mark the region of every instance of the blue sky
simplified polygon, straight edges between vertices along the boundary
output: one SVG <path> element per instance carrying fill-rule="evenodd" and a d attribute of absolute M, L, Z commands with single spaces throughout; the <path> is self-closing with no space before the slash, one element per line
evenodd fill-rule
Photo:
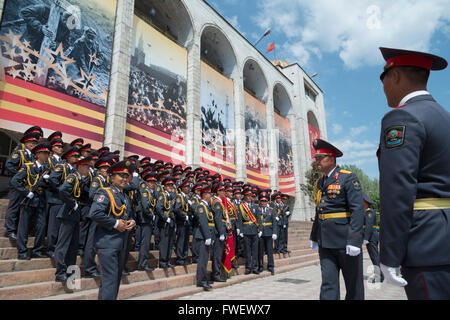
<path fill-rule="evenodd" d="M 209 3 L 251 42 L 255 43 L 268 27 L 272 32 L 258 44 L 258 49 L 264 53 L 271 42 L 275 42 L 277 58 L 299 63 L 308 74 L 318 73 L 314 80 L 324 92 L 324 100 L 327 117 L 328 140 L 344 152 L 344 157 L 337 161 L 342 164 L 354 164 L 361 168 L 372 178 L 378 178 L 378 165 L 375 153 L 379 143 L 381 119 L 390 109 L 387 105 L 379 76 L 385 63 L 377 47 L 381 46 L 429 52 L 443 57 L 450 61 L 450 0 L 398 0 L 394 2 L 385 0 L 257 0 L 208 0 Z M 450 111 L 450 67 L 444 70 L 432 72 L 428 85 L 428 90 L 443 107 Z M 265 55 L 270 59 L 274 60 L 274 52 Z"/>

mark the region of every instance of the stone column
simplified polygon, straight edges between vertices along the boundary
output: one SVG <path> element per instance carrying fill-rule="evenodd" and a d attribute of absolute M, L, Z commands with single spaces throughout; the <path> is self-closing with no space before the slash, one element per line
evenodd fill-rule
<path fill-rule="evenodd" d="M 2 16 L 4 8 L 4 0 L 0 0 L 0 18 Z"/>
<path fill-rule="evenodd" d="M 246 148 L 245 119 L 244 88 L 242 75 L 237 72 L 232 76 L 234 83 L 234 101 L 235 123 L 235 155 L 236 177 L 236 181 L 246 181 Z"/>
<path fill-rule="evenodd" d="M 109 89 L 105 120 L 104 145 L 110 147 L 111 150 L 120 150 L 122 157 L 124 153 L 126 124 L 128 98 L 130 62 L 132 47 L 132 38 L 134 10 L 134 0 L 117 0 L 117 14 L 115 24 L 115 28 Z"/>
<path fill-rule="evenodd" d="M 201 70 L 200 65 L 200 35 L 194 35 L 193 39 L 187 46 L 188 53 L 187 82 L 187 114 L 186 145 L 186 166 L 196 167 L 200 166 L 200 159 L 201 141 L 202 137 L 201 128 L 200 97 Z"/>
<path fill-rule="evenodd" d="M 273 101 L 273 92 L 269 92 L 266 104 L 267 126 L 268 133 L 269 155 L 269 167 L 270 187 L 273 191 L 275 189 L 279 191 L 278 166 L 278 144 L 279 134 L 277 130 L 275 130 L 274 106 Z"/>

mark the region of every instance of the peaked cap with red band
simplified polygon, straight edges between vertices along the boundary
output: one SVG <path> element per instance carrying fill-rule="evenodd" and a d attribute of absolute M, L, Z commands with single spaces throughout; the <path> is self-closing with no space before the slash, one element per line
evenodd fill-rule
<path fill-rule="evenodd" d="M 412 66 L 417 67 L 428 70 L 442 70 L 446 68 L 448 64 L 446 60 L 441 57 L 434 55 L 426 53 L 414 51 L 404 50 L 391 48 L 379 47 L 380 50 L 386 62 L 383 73 L 380 75 L 380 79 L 383 80 L 385 76 L 387 71 L 393 67 L 400 66 Z"/>
<path fill-rule="evenodd" d="M 111 174 L 131 174 L 132 170 L 132 168 L 131 170 L 132 165 L 131 161 L 127 160 L 124 160 L 114 164 L 110 169 Z"/>
<path fill-rule="evenodd" d="M 342 157 L 343 153 L 338 149 L 328 142 L 321 139 L 317 139 L 313 141 L 313 146 L 316 151 L 315 157 L 316 156 L 332 156 L 336 158 L 338 157 Z"/>
<path fill-rule="evenodd" d="M 77 157 L 79 156 L 78 149 L 79 148 L 73 147 L 71 148 L 65 152 L 62 156 L 63 159 L 67 159 L 71 156 L 75 156 Z"/>
<path fill-rule="evenodd" d="M 24 135 L 31 133 L 36 133 L 41 137 L 43 137 L 43 129 L 42 131 L 41 127 L 37 126 L 32 126 L 34 127 L 31 127 L 24 132 Z"/>
<path fill-rule="evenodd" d="M 50 153 L 51 145 L 49 144 L 40 144 L 33 148 L 32 153 L 32 154 L 37 155 L 37 153 L 42 152 Z"/>
<path fill-rule="evenodd" d="M 85 165 L 89 165 L 90 167 L 92 159 L 92 158 L 93 157 L 89 156 L 87 157 L 86 157 L 77 161 L 76 164 L 78 166 Z"/>
<path fill-rule="evenodd" d="M 23 136 L 20 141 L 21 143 L 25 143 L 30 141 L 34 141 L 38 142 L 40 139 L 40 135 L 37 133 L 28 133 Z"/>

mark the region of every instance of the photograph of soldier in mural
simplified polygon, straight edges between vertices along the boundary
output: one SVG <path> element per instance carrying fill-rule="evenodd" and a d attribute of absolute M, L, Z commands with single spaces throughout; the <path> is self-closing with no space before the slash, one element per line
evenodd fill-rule
<path fill-rule="evenodd" d="M 279 140 L 279 174 L 283 176 L 285 175 L 289 175 L 294 174 L 293 167 L 293 159 L 292 146 L 290 140 L 285 136 L 281 130 L 280 129 Z"/>
<path fill-rule="evenodd" d="M 131 59 L 131 65 L 129 89 L 127 117 L 141 123 L 153 127 L 178 139 L 184 139 L 186 126 L 186 90 L 187 86 L 185 78 L 161 67 L 145 64 L 145 54 L 140 40 Z"/>
<path fill-rule="evenodd" d="M 108 90 L 111 59 L 110 54 L 102 54 L 111 52 L 114 27 L 115 9 L 116 0 L 112 0 L 110 9 L 99 0 L 63 0 L 59 1 L 47 0 L 7 0 L 5 4 L 0 34 L 1 38 L 0 43 L 2 57 L 15 62 L 5 69 L 5 73 L 10 76 L 44 86 L 50 89 L 64 93 L 101 106 L 106 106 L 106 94 Z"/>
<path fill-rule="evenodd" d="M 245 111 L 246 144 L 246 160 L 247 166 L 257 170 L 266 169 L 268 168 L 268 152 L 267 148 L 268 144 L 266 130 L 263 119 L 261 119 L 257 112 L 252 109 L 247 107 Z"/>
<path fill-rule="evenodd" d="M 202 144 L 203 148 L 216 154 L 224 157 L 228 161 L 234 162 L 234 137 L 233 132 L 230 127 L 232 125 L 227 123 L 227 115 L 225 110 L 232 108 L 226 100 L 225 106 L 221 107 L 214 97 L 214 93 L 209 93 L 210 102 L 201 106 L 202 120 Z"/>

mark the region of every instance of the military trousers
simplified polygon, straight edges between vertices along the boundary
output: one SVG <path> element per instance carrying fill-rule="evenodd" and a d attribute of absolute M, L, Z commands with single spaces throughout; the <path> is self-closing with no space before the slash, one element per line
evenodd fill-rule
<path fill-rule="evenodd" d="M 207 276 L 207 268 L 211 246 L 207 246 L 205 243 L 205 240 L 201 239 L 196 239 L 198 240 L 199 248 L 199 257 L 197 262 L 196 279 L 196 284 L 199 285 L 205 285 L 208 283 Z"/>
<path fill-rule="evenodd" d="M 97 265 L 95 261 L 95 257 L 96 255 L 94 243 L 95 233 L 97 225 L 97 223 L 91 220 L 89 226 L 89 228 L 87 232 L 87 239 L 85 244 L 84 251 L 83 261 L 85 268 L 85 274 L 93 274 L 98 272 L 97 267 Z"/>
<path fill-rule="evenodd" d="M 246 271 L 258 271 L 258 245 L 259 239 L 257 235 L 244 235 L 245 257 L 246 261 L 245 263 L 245 267 Z"/>
<path fill-rule="evenodd" d="M 62 275 L 66 273 L 68 266 L 76 264 L 76 260 L 79 242 L 79 231 L 80 225 L 79 221 L 70 220 L 66 219 L 62 219 L 58 236 L 58 241 L 55 250 L 56 275 Z"/>
<path fill-rule="evenodd" d="M 411 300 L 450 300 L 450 265 L 442 265 L 444 266 L 421 267 L 401 267 L 401 273 L 403 277 L 408 283 L 404 288 L 408 299 Z"/>
<path fill-rule="evenodd" d="M 220 277 L 220 273 L 222 262 L 222 258 L 225 246 L 225 241 L 227 240 L 221 241 L 219 239 L 219 235 L 216 235 L 216 238 L 214 244 L 212 248 L 213 252 L 212 253 L 212 275 L 211 275 L 213 279 L 216 278 Z"/>
<path fill-rule="evenodd" d="M 11 188 L 8 195 L 9 201 L 5 217 L 5 228 L 7 234 L 17 233 L 18 225 L 20 210 L 20 204 L 23 199 L 15 189 Z"/>
<path fill-rule="evenodd" d="M 37 218 L 35 227 L 36 232 L 35 237 L 34 246 L 31 253 L 42 253 L 44 247 L 46 219 L 45 211 L 45 207 L 36 207 L 24 206 L 20 212 L 20 216 L 19 221 L 17 235 L 17 247 L 19 255 L 26 255 L 28 251 L 27 246 L 30 223 L 31 223 L 33 217 Z"/>
<path fill-rule="evenodd" d="M 170 261 L 170 257 L 171 257 L 173 241 L 175 230 L 175 228 L 166 223 L 160 230 L 159 256 L 159 261 L 160 267 L 165 267 Z"/>
<path fill-rule="evenodd" d="M 145 223 L 147 224 L 142 224 L 140 225 L 141 237 L 141 242 L 139 246 L 138 265 L 138 269 L 142 269 L 146 267 L 150 258 L 150 246 L 153 227 L 152 223 Z"/>
<path fill-rule="evenodd" d="M 193 227 L 192 230 L 192 234 L 193 236 L 191 245 L 192 261 L 193 263 L 197 262 L 199 257 L 200 243 L 201 240 L 196 238 L 194 236 L 198 228 L 199 227 Z"/>
<path fill-rule="evenodd" d="M 80 206 L 81 214 L 80 228 L 79 243 L 79 249 L 83 250 L 84 252 L 87 239 L 88 235 L 88 231 L 92 222 L 92 220 L 88 218 L 87 217 L 90 207 L 90 205 L 82 205 Z"/>
<path fill-rule="evenodd" d="M 342 272 L 346 288 L 345 300 L 364 300 L 363 266 L 362 250 L 358 256 L 351 256 L 346 254 L 346 249 L 331 249 L 319 247 L 319 254 L 321 269 L 322 281 L 320 293 L 320 300 L 340 300 L 340 288 L 339 275 L 341 270 Z"/>
<path fill-rule="evenodd" d="M 177 263 L 181 263 L 185 262 L 188 257 L 189 241 L 189 231 L 190 227 L 189 223 L 185 222 L 187 223 L 178 223 L 177 225 L 176 236 L 176 259 Z"/>
<path fill-rule="evenodd" d="M 96 250 L 98 257 L 101 276 L 98 296 L 98 300 L 116 300 L 117 298 L 121 280 L 124 262 L 123 261 L 124 256 L 123 251 L 125 250 L 125 246 L 120 249 L 110 248 L 97 248 Z"/>
<path fill-rule="evenodd" d="M 59 231 L 61 223 L 61 219 L 57 219 L 57 215 L 59 211 L 63 206 L 63 204 L 49 204 L 48 209 L 48 213 L 47 236 L 47 253 L 53 257 L 55 249 L 57 243 Z"/>
<path fill-rule="evenodd" d="M 274 266 L 273 247 L 273 240 L 271 236 L 262 236 L 259 240 L 259 251 L 258 255 L 259 267 L 261 269 L 263 269 L 264 263 L 263 265 L 264 255 L 266 252 L 267 256 L 267 270 L 272 271 L 274 270 Z"/>

